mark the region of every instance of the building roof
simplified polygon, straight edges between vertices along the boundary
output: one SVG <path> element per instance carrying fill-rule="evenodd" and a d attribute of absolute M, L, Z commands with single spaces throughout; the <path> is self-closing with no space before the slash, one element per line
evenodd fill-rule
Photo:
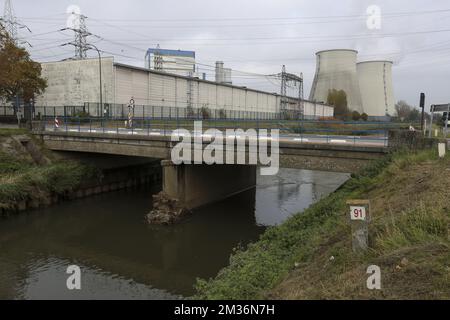
<path fill-rule="evenodd" d="M 393 61 L 389 60 L 370 60 L 368 61 L 363 61 L 356 63 L 359 64 L 374 63 L 386 63 L 393 64 Z"/>
<path fill-rule="evenodd" d="M 329 52 L 352 52 L 358 54 L 358 51 L 353 49 L 330 49 L 328 50 L 324 50 L 316 52 L 316 55 Z"/>
<path fill-rule="evenodd" d="M 152 53 L 154 54 L 156 53 L 160 55 L 171 56 L 175 56 L 188 57 L 195 58 L 195 51 L 177 50 L 166 49 L 154 48 L 149 48 L 147 51 L 146 56 Z"/>

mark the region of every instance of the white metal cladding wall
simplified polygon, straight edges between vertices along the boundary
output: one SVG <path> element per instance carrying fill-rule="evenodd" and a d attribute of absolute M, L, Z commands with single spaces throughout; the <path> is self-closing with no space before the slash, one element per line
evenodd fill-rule
<path fill-rule="evenodd" d="M 305 101 L 304 106 L 304 110 L 305 116 L 310 115 L 316 115 L 316 105 L 312 103 L 306 103 Z"/>
<path fill-rule="evenodd" d="M 163 88 L 162 93 L 163 104 L 161 104 L 165 107 L 172 107 L 176 106 L 176 98 L 175 81 L 176 77 L 163 77 Z"/>
<path fill-rule="evenodd" d="M 148 103 L 149 93 L 148 79 L 148 75 L 144 73 L 132 73 L 132 95 L 131 95 L 134 99 L 136 104 L 142 104 L 144 105 Z M 131 99 L 131 97 L 128 98 Z"/>
<path fill-rule="evenodd" d="M 199 108 L 203 106 L 208 106 L 210 101 L 210 91 L 209 93 L 210 87 L 208 86 L 203 84 L 196 81 L 193 83 L 195 84 L 196 99 L 194 99 L 192 107 L 197 108 Z M 215 87 L 214 89 L 214 98 L 215 96 Z"/>
<path fill-rule="evenodd" d="M 134 98 L 136 104 L 146 104 L 148 95 L 147 79 L 147 75 L 145 73 L 141 73 L 133 72 L 127 69 L 123 68 L 116 68 L 116 102 L 124 104 L 128 104 L 132 97 Z"/>
<path fill-rule="evenodd" d="M 186 108 L 189 104 L 194 108 L 206 107 L 212 110 L 226 109 L 231 111 L 262 112 L 274 113 L 279 111 L 280 96 L 274 94 L 255 91 L 244 88 L 233 87 L 188 78 L 162 74 L 126 67 L 116 66 L 116 103 L 127 104 L 133 95 L 136 105 L 145 105 L 157 107 L 152 111 L 154 116 L 170 116 L 170 107 Z M 307 116 L 316 117 L 333 116 L 333 108 L 320 105 L 305 101 L 305 112 Z M 297 99 L 289 98 L 292 108 L 297 108 Z"/>
<path fill-rule="evenodd" d="M 256 109 L 257 101 L 257 93 L 253 91 L 247 91 L 247 96 L 246 111 L 253 111 Z"/>
<path fill-rule="evenodd" d="M 236 111 L 239 110 L 247 110 L 247 102 L 248 90 L 236 89 L 234 89 L 233 93 L 235 97 L 234 101 L 234 105 L 232 110 Z"/>
<path fill-rule="evenodd" d="M 274 95 L 270 95 L 269 97 L 268 95 L 268 106 L 274 106 L 275 112 L 278 112 L 279 108 L 279 102 L 278 97 Z M 274 107 L 269 107 L 272 108 Z"/>
<path fill-rule="evenodd" d="M 176 91 L 176 95 L 175 93 L 176 99 L 176 106 L 183 108 L 187 108 L 188 104 L 188 81 L 184 79 L 180 78 L 176 78 L 176 84 L 175 82 Z M 196 93 L 194 86 L 192 86 L 192 94 Z"/>
<path fill-rule="evenodd" d="M 204 107 L 213 108 L 217 105 L 218 85 L 214 84 L 207 83 L 201 82 L 197 82 L 200 87 L 200 91 L 201 103 L 196 105 L 200 107 Z M 205 96 L 205 99 L 201 98 Z"/>
<path fill-rule="evenodd" d="M 217 106 L 217 109 L 226 109 L 234 107 L 233 102 L 233 88 L 224 86 L 219 86 L 219 98 L 218 100 L 219 102 Z"/>
<path fill-rule="evenodd" d="M 227 88 L 223 86 L 217 86 L 217 102 L 216 106 L 211 107 L 214 109 L 225 109 L 229 107 L 231 107 L 231 103 L 227 103 Z"/>
<path fill-rule="evenodd" d="M 318 119 L 326 117 L 333 117 L 334 115 L 334 108 L 330 106 L 325 105 L 312 102 L 308 101 L 304 101 L 305 118 L 308 119 Z"/>
<path fill-rule="evenodd" d="M 280 97 L 274 94 L 255 91 L 250 89 L 229 86 L 167 74 L 161 74 L 142 69 L 119 65 L 113 65 L 113 58 L 104 58 L 102 62 L 102 69 L 104 94 L 103 99 L 104 103 L 110 103 L 127 105 L 133 96 L 136 105 L 156 106 L 155 116 L 169 115 L 169 107 L 175 107 L 186 108 L 189 104 L 194 108 L 207 107 L 212 110 L 224 109 L 233 111 L 250 112 L 279 112 Z M 69 61 L 43 64 L 43 74 L 48 78 L 49 86 L 43 96 L 37 99 L 36 106 L 43 106 L 82 105 L 87 102 L 98 103 L 99 95 L 98 63 L 96 59 Z M 319 115 L 332 116 L 332 108 L 327 107 L 321 111 L 317 111 Z M 305 107 L 306 115 L 314 115 L 314 110 Z M 291 107 L 296 108 L 296 98 L 289 98 L 292 102 Z"/>
<path fill-rule="evenodd" d="M 149 73 L 149 90 L 150 94 L 149 95 L 149 99 L 147 102 L 148 105 L 161 106 L 163 105 L 164 81 L 164 76 L 159 74 Z"/>
<path fill-rule="evenodd" d="M 233 106 L 229 109 L 231 110 L 235 110 L 239 108 L 245 109 L 245 91 L 236 89 L 234 89 L 232 90 L 232 94 Z"/>

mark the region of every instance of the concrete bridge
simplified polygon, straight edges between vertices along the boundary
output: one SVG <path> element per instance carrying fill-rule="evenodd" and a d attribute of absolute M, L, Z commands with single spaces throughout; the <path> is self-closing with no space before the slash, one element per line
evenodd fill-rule
<path fill-rule="evenodd" d="M 253 165 L 193 165 L 174 165 L 171 161 L 171 151 L 178 142 L 171 142 L 171 135 L 158 132 L 142 134 L 138 132 L 99 132 L 76 130 L 49 130 L 34 131 L 50 150 L 60 151 L 95 154 L 143 157 L 161 160 L 163 171 L 163 192 L 171 198 L 176 199 L 184 208 L 191 209 L 213 202 L 218 201 L 255 186 L 257 166 Z M 360 170 L 372 161 L 382 157 L 389 151 L 385 143 L 372 143 L 363 137 L 356 138 L 350 143 L 341 138 L 330 139 L 327 143 L 313 140 L 318 138 L 311 137 L 279 136 L 279 157 L 280 167 L 326 171 L 355 173 Z M 246 157 L 249 156 L 249 140 L 244 137 Z M 237 141 L 238 137 L 232 137 Z"/>

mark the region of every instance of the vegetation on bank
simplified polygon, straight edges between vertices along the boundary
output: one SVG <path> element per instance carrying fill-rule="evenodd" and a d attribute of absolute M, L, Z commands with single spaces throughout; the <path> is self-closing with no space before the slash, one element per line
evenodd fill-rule
<path fill-rule="evenodd" d="M 399 152 L 379 161 L 359 175 L 354 176 L 338 190 L 301 213 L 294 216 L 280 226 L 269 228 L 256 243 L 251 244 L 245 249 L 236 249 L 230 258 L 229 266 L 220 271 L 215 279 L 197 281 L 195 298 L 208 299 L 302 299 L 391 298 L 395 299 L 424 298 L 450 299 L 450 262 L 448 230 L 449 226 L 450 205 L 447 192 L 450 188 L 450 157 L 438 159 L 436 150 L 428 150 L 415 153 Z M 370 199 L 372 218 L 369 231 L 371 249 L 364 255 L 353 254 L 351 247 L 351 232 L 347 216 L 349 212 L 345 201 L 349 199 Z M 367 267 L 373 264 L 380 266 L 382 274 L 382 290 L 367 290 Z"/>
<path fill-rule="evenodd" d="M 8 129 L 2 129 L 0 132 L 0 209 L 10 210 L 16 208 L 18 204 L 22 202 L 35 201 L 38 203 L 47 201 L 49 197 L 56 195 L 64 195 L 75 190 L 85 181 L 96 176 L 96 170 L 92 168 L 74 162 L 59 160 L 53 157 L 47 165 L 37 165 L 30 156 L 20 148 L 14 145 L 8 137 L 18 134 L 23 134 L 24 130 Z M 45 149 L 40 151 L 45 153 Z"/>
<path fill-rule="evenodd" d="M 0 137 L 6 137 L 10 136 L 15 135 L 27 134 L 27 130 L 26 129 L 12 128 L 0 128 Z"/>

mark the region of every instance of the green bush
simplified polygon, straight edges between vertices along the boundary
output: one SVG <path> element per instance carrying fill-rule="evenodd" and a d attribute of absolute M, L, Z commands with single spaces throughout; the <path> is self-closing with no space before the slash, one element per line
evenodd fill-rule
<path fill-rule="evenodd" d="M 351 115 L 353 121 L 357 121 L 360 120 L 361 116 L 359 112 L 357 111 L 353 111 Z"/>
<path fill-rule="evenodd" d="M 221 119 L 225 119 L 227 118 L 226 114 L 226 110 L 224 109 L 220 109 L 219 112 L 219 118 Z"/>
<path fill-rule="evenodd" d="M 368 114 L 366 113 L 362 113 L 360 117 L 360 119 L 364 121 L 368 121 Z"/>
<path fill-rule="evenodd" d="M 202 118 L 203 119 L 208 119 L 212 116 L 211 115 L 210 109 L 206 107 L 202 107 L 200 111 Z"/>
<path fill-rule="evenodd" d="M 24 167 L 23 166 L 12 173 L 1 175 L 0 194 L 0 207 L 12 208 L 17 201 L 25 200 L 36 199 L 43 195 L 54 194 L 62 195 L 66 193 L 74 190 L 82 184 L 85 180 L 95 178 L 97 173 L 96 169 L 72 162 L 60 162 L 41 167 L 32 166 Z"/>
<path fill-rule="evenodd" d="M 74 114 L 74 117 L 78 118 L 81 123 L 84 123 L 89 122 L 91 117 L 90 113 L 89 113 L 85 111 L 79 111 Z"/>
<path fill-rule="evenodd" d="M 16 172 L 29 166 L 29 164 L 24 161 L 21 161 L 18 159 L 2 152 L 0 152 L 0 174 L 6 174 Z"/>

